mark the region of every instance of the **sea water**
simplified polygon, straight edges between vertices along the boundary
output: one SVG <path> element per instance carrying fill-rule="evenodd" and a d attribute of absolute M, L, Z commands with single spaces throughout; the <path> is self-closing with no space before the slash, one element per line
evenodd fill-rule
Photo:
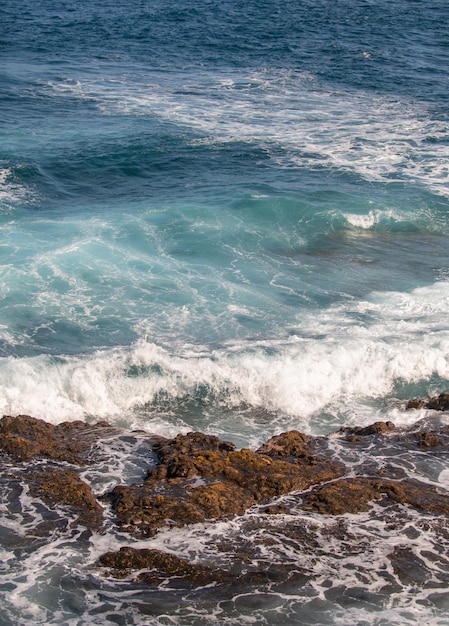
<path fill-rule="evenodd" d="M 406 399 L 436 393 L 449 388 L 449 44 L 449 3 L 445 0 L 284 0 L 258 1 L 102 0 L 4 1 L 0 7 L 0 413 L 25 413 L 51 421 L 107 419 L 112 425 L 166 435 L 200 429 L 254 449 L 272 435 L 293 428 L 312 434 L 327 434 L 345 425 L 365 425 L 384 418 L 406 427 L 427 414 L 403 411 Z M 26 535 L 27 519 L 39 514 L 39 505 L 22 491 L 19 510 L 5 517 L 3 558 L 5 623 L 80 624 L 306 623 L 377 624 L 430 622 L 449 623 L 449 594 L 438 601 L 409 602 L 407 594 L 370 601 L 356 595 L 350 602 L 324 600 L 323 591 L 271 596 L 267 591 L 250 601 L 193 594 L 185 611 L 169 593 L 154 594 L 149 618 L 134 609 L 146 592 L 103 582 L 83 566 L 87 556 L 112 547 L 61 534 L 52 545 L 24 541 L 20 556 L 8 543 L 8 531 Z M 197 545 L 203 535 L 195 530 L 182 532 L 172 545 Z M 57 600 L 35 581 L 81 581 L 58 585 Z M 334 563 L 325 576 L 341 576 L 350 590 L 352 578 Z M 388 523 L 380 517 L 367 536 Z"/>

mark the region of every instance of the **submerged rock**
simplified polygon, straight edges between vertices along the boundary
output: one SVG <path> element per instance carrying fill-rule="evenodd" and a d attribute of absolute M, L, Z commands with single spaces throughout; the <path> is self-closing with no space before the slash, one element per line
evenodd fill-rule
<path fill-rule="evenodd" d="M 142 571 L 137 577 L 137 581 L 153 584 L 157 584 L 170 577 L 176 577 L 193 582 L 197 585 L 210 583 L 212 581 L 224 580 L 227 576 L 209 567 L 192 563 L 175 555 L 152 549 L 142 548 L 122 547 L 119 551 L 106 553 L 99 558 L 97 565 L 109 569 L 111 574 L 118 578 L 122 578 L 137 570 Z"/>
<path fill-rule="evenodd" d="M 365 427 L 346 427 L 342 428 L 339 432 L 345 435 L 348 440 L 355 441 L 359 439 L 371 436 L 382 435 L 389 432 L 394 431 L 396 427 L 394 423 L 390 421 L 379 421 Z"/>

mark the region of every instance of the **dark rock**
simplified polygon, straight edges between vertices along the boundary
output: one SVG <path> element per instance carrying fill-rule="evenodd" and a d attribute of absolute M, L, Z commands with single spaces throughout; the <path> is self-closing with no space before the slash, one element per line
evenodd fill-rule
<path fill-rule="evenodd" d="M 408 402 L 406 406 L 406 410 L 415 409 L 419 409 L 423 408 L 435 410 L 440 411 L 449 411 L 449 392 L 444 392 L 436 396 L 430 398 L 422 399 L 413 399 Z"/>
<path fill-rule="evenodd" d="M 406 406 L 406 410 L 417 409 L 421 409 L 425 407 L 426 405 L 426 401 L 422 399 L 412 399 L 408 401 Z"/>
<path fill-rule="evenodd" d="M 449 494 L 424 482 L 408 479 L 397 481 L 382 479 L 362 477 L 354 478 L 344 478 L 315 488 L 304 497 L 303 508 L 324 514 L 333 515 L 341 515 L 347 513 L 356 513 L 369 510 L 372 501 L 380 501 L 384 504 L 390 504 L 394 503 L 407 504 L 426 513 L 439 514 L 449 514 Z"/>
<path fill-rule="evenodd" d="M 396 428 L 394 423 L 390 421 L 378 421 L 366 427 L 346 427 L 342 428 L 339 432 L 345 435 L 348 440 L 352 441 L 356 441 L 360 438 L 365 438 L 365 437 L 382 435 L 392 431 Z"/>
<path fill-rule="evenodd" d="M 76 516 L 78 522 L 90 528 L 100 525 L 103 519 L 102 508 L 95 498 L 90 487 L 80 477 L 76 470 L 57 467 L 45 467 L 29 470 L 25 475 L 25 479 L 29 485 L 31 492 L 48 504 L 69 507 Z"/>
<path fill-rule="evenodd" d="M 449 393 L 445 392 L 436 397 L 430 398 L 426 404 L 427 408 L 440 411 L 445 411 L 449 410 Z"/>
<path fill-rule="evenodd" d="M 394 573 L 403 585 L 422 585 L 432 578 L 432 573 L 426 566 L 425 562 L 416 555 L 411 548 L 395 547 L 392 553 L 388 555 L 390 561 L 393 568 Z"/>
<path fill-rule="evenodd" d="M 262 511 L 264 514 L 273 515 L 280 515 L 287 514 L 291 513 L 289 507 L 285 504 L 281 503 L 282 504 L 270 505 L 268 506 L 263 508 Z"/>
<path fill-rule="evenodd" d="M 57 425 L 53 425 L 37 418 L 24 415 L 15 417 L 5 416 L 0 420 L 0 450 L 22 461 L 28 461 L 35 457 L 44 457 L 55 460 L 65 461 L 82 466 L 86 461 L 86 455 L 95 441 L 104 436 L 108 429 L 112 430 L 109 424 L 105 422 L 90 425 L 80 421 L 68 422 Z"/>
<path fill-rule="evenodd" d="M 444 443 L 441 437 L 432 431 L 422 431 L 418 433 L 417 432 L 416 436 L 419 447 L 423 449 L 430 448 L 438 447 Z"/>
<path fill-rule="evenodd" d="M 157 584 L 171 577 L 178 577 L 193 582 L 197 585 L 204 584 L 225 579 L 225 575 L 209 567 L 190 563 L 186 560 L 176 556 L 153 549 L 138 549 L 130 547 L 123 547 L 117 552 L 109 552 L 101 556 L 97 562 L 97 566 L 108 568 L 111 575 L 117 578 L 122 578 L 137 570 L 146 570 L 139 573 L 137 577 L 138 581 L 153 584 Z"/>

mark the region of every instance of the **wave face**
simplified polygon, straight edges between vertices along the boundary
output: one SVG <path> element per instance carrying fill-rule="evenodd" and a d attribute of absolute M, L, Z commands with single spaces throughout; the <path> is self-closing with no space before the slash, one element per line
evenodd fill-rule
<path fill-rule="evenodd" d="M 257 447 L 270 436 L 288 429 L 325 435 L 346 425 L 366 425 L 384 418 L 406 428 L 428 413 L 403 411 L 407 398 L 437 394 L 449 387 L 449 257 L 448 12 L 444 2 L 287 0 L 236 3 L 161 1 L 149 3 L 84 0 L 80 3 L 7 0 L 0 8 L 0 413 L 29 414 L 54 422 L 105 419 L 125 429 L 142 429 L 164 435 L 200 430 L 225 437 L 240 446 Z M 355 600 L 350 609 L 333 599 L 335 623 L 413 623 L 448 613 L 428 598 L 399 616 L 389 595 L 382 610 Z M 31 618 L 25 607 L 32 594 L 36 623 L 77 623 L 76 610 L 58 616 L 21 582 L 18 574 L 12 624 Z M 293 611 L 292 623 L 314 623 L 301 598 Z M 280 613 L 267 606 L 258 612 L 257 623 L 276 624 Z M 237 621 L 235 609 L 210 611 L 219 624 Z M 95 603 L 80 609 L 85 624 L 95 623 Z M 178 619 L 167 600 L 167 624 Z M 140 623 L 133 608 L 126 623 Z M 242 615 L 251 624 L 251 613 L 242 608 Z M 194 609 L 187 623 L 197 623 Z M 7 560 L 13 558 L 5 538 Z"/>

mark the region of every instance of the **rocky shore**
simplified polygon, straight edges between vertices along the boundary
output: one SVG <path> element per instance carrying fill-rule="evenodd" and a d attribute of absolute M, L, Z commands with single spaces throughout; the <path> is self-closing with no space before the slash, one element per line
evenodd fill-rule
<path fill-rule="evenodd" d="M 58 513 L 40 529 L 50 534 L 52 525 L 60 524 L 66 512 L 64 523 L 81 524 L 89 531 L 107 534 L 113 530 L 129 535 L 131 541 L 140 540 L 139 547 L 129 545 L 101 555 L 95 567 L 105 575 L 120 578 L 132 576 L 141 583 L 157 584 L 162 580 L 175 577 L 177 584 L 193 587 L 212 582 L 223 584 L 261 579 L 279 581 L 311 576 L 304 568 L 279 564 L 259 569 L 253 566 L 255 547 L 240 536 L 230 545 L 223 539 L 222 552 L 230 555 L 227 566 L 215 567 L 209 563 L 196 563 L 159 550 L 141 547 L 141 542 L 154 537 L 162 530 L 227 520 L 256 511 L 245 521 L 248 532 L 270 525 L 275 516 L 284 538 L 300 544 L 305 554 L 315 550 L 313 534 L 303 525 L 291 522 L 298 511 L 323 516 L 359 515 L 377 506 L 394 513 L 397 524 L 410 508 L 427 517 L 446 541 L 449 510 L 449 492 L 441 486 L 408 474 L 404 465 L 397 461 L 398 456 L 416 454 L 425 461 L 449 452 L 449 425 L 431 429 L 422 424 L 414 428 L 400 429 L 390 422 L 377 422 L 368 427 L 345 428 L 326 437 L 311 437 L 297 431 L 290 431 L 272 437 L 256 451 L 245 449 L 237 450 L 234 444 L 203 433 L 181 434 L 172 439 L 140 433 L 148 450 L 148 466 L 137 483 L 119 484 L 104 493 L 96 493 L 81 476 L 82 470 L 94 463 L 94 452 L 102 441 L 127 435 L 104 422 L 91 425 L 80 421 L 53 425 L 33 417 L 21 415 L 16 417 L 6 416 L 0 420 L 0 465 L 3 477 L 25 483 L 30 493 Z M 410 401 L 406 409 L 425 408 L 442 411 L 449 410 L 449 394 L 442 394 L 436 398 Z M 389 558 L 395 572 L 405 576 L 413 555 L 392 549 Z M 350 538 L 342 525 L 335 524 L 333 532 L 337 541 L 350 543 Z"/>

